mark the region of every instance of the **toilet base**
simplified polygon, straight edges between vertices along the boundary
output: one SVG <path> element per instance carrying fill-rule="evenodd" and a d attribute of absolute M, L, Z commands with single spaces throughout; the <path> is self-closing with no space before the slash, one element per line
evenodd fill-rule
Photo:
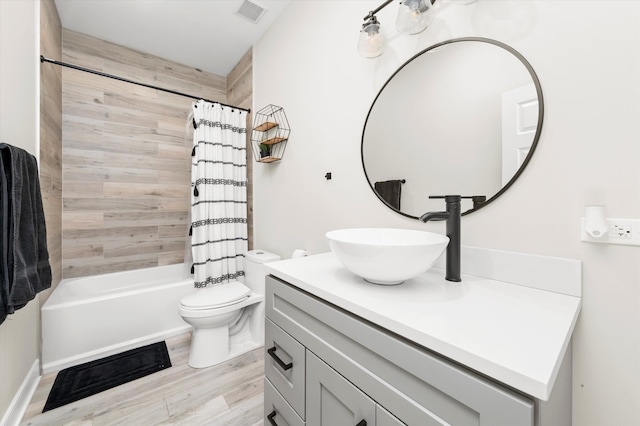
<path fill-rule="evenodd" d="M 191 325 L 192 329 L 191 345 L 189 355 L 188 365 L 193 368 L 207 368 L 226 361 L 237 356 L 255 349 L 264 345 L 264 295 L 253 294 L 248 298 L 239 304 L 221 308 L 214 319 L 206 314 L 198 316 L 180 308 L 180 314 L 185 322 Z M 230 336 L 229 329 L 229 324 L 234 324 L 241 314 L 243 309 L 250 309 L 250 313 L 245 323 Z"/>
<path fill-rule="evenodd" d="M 227 360 L 229 356 L 229 336 L 228 327 L 227 325 L 215 328 L 207 328 L 194 330 L 192 334 L 192 340 L 188 363 L 192 368 L 204 368 L 212 366 Z"/>

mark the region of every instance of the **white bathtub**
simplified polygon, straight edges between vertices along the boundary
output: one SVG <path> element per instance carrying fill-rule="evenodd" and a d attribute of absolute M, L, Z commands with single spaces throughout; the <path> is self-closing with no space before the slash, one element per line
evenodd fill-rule
<path fill-rule="evenodd" d="M 42 307 L 42 373 L 48 373 L 165 339 L 171 336 L 189 331 L 191 327 L 183 321 L 178 312 L 179 302 L 183 296 L 193 291 L 193 280 L 183 278 L 184 264 L 172 265 L 79 278 L 62 280 Z"/>

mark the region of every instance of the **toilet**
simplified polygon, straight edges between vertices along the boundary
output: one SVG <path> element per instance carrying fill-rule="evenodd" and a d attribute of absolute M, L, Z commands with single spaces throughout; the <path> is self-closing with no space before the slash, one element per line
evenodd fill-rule
<path fill-rule="evenodd" d="M 207 288 L 197 289 L 192 293 L 182 298 L 179 308 L 180 315 L 193 329 L 188 364 L 194 368 L 204 368 L 215 365 L 261 346 L 264 344 L 264 306 L 265 280 L 264 263 L 279 260 L 280 256 L 261 250 L 250 250 L 245 256 L 245 276 L 243 282 L 235 281 Z"/>

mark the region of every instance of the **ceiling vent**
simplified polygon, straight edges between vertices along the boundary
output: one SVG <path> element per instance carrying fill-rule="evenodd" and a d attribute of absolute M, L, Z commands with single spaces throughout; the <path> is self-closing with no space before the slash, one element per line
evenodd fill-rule
<path fill-rule="evenodd" d="M 245 18 L 254 23 L 257 23 L 259 19 L 263 16 L 267 9 L 265 7 L 254 1 L 244 0 L 242 4 L 237 12 L 237 14 Z"/>

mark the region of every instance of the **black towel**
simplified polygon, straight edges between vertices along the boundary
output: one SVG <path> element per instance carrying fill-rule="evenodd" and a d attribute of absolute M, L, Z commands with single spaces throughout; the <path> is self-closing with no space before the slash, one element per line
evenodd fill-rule
<path fill-rule="evenodd" d="M 402 180 L 387 180 L 389 181 L 375 182 L 374 188 L 378 195 L 388 204 L 393 208 L 400 211 L 401 190 Z"/>
<path fill-rule="evenodd" d="M 1 237 L 0 241 L 2 253 L 0 267 L 0 324 L 5 320 L 6 316 L 25 306 L 37 293 L 50 287 L 52 280 L 46 238 L 46 228 L 38 175 L 37 163 L 35 157 L 22 149 L 0 142 L 0 195 L 1 199 L 0 228 Z"/>
<path fill-rule="evenodd" d="M 12 259 L 8 258 L 13 252 L 10 248 L 9 241 L 13 239 L 13 232 L 9 218 L 11 212 L 10 181 L 6 179 L 11 176 L 10 159 L 10 155 L 2 155 L 3 150 L 0 150 L 0 325 L 7 316 L 7 302 L 9 298 L 10 286 L 9 288 L 10 276 L 9 265 L 12 265 Z"/>

